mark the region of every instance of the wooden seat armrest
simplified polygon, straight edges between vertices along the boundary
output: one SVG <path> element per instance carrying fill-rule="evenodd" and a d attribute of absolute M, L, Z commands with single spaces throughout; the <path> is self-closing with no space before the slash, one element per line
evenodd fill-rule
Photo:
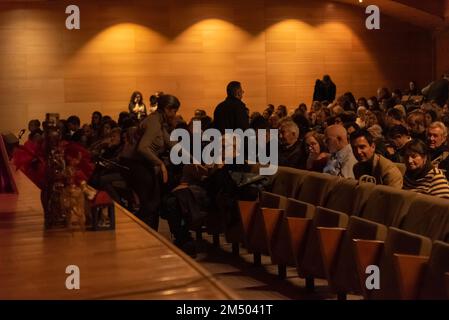
<path fill-rule="evenodd" d="M 327 277 L 330 279 L 331 270 L 335 267 L 336 259 L 344 233 L 346 232 L 346 228 L 335 228 L 317 227 L 320 249 Z"/>
<path fill-rule="evenodd" d="M 406 300 L 413 300 L 417 299 L 419 295 L 419 291 L 423 278 L 423 277 L 429 258 L 428 256 L 409 255 L 403 254 L 394 254 L 394 262 L 395 270 L 397 274 L 398 278 L 399 288 L 401 299 Z"/>

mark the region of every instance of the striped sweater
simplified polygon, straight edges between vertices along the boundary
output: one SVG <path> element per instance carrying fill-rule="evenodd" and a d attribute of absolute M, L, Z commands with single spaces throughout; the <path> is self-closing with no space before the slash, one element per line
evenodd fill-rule
<path fill-rule="evenodd" d="M 444 198 L 449 198 L 449 184 L 445 176 L 441 170 L 436 168 L 433 168 L 423 177 L 415 180 L 405 176 L 404 181 L 403 189 L 409 190 L 415 192 L 436 196 Z"/>

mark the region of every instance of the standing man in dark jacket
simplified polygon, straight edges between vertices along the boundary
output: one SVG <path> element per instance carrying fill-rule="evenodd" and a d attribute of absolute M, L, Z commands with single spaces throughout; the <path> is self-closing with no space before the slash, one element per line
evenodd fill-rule
<path fill-rule="evenodd" d="M 244 93 L 240 82 L 235 81 L 231 81 L 227 86 L 227 95 L 226 99 L 217 106 L 214 112 L 214 127 L 224 133 L 225 129 L 239 129 L 246 130 L 249 126 L 249 113 L 247 108 L 245 104 L 241 101 Z"/>
<path fill-rule="evenodd" d="M 440 105 L 442 108 L 448 99 L 449 95 L 449 73 L 445 74 L 444 74 L 442 78 L 431 83 L 428 87 L 423 89 L 422 93 L 426 96 L 428 101 L 434 101 L 439 105 Z"/>
<path fill-rule="evenodd" d="M 324 75 L 323 77 L 322 84 L 323 98 L 328 101 L 331 102 L 333 102 L 335 100 L 336 96 L 336 86 L 334 82 L 331 79 L 329 75 Z"/>

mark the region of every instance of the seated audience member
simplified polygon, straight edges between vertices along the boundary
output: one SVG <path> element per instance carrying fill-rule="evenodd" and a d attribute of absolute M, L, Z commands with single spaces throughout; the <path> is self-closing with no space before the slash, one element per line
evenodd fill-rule
<path fill-rule="evenodd" d="M 80 120 L 78 116 L 73 115 L 68 118 L 66 123 L 67 127 L 67 131 L 66 140 L 77 142 L 81 142 L 84 132 L 80 127 Z"/>
<path fill-rule="evenodd" d="M 30 133 L 37 130 L 41 130 L 41 124 L 39 120 L 37 119 L 32 119 L 34 120 L 30 120 L 28 124 L 28 129 Z"/>
<path fill-rule="evenodd" d="M 328 173 L 332 175 L 345 177 L 346 178 L 354 178 L 353 167 L 357 162 L 356 158 L 354 157 L 352 149 L 349 143 L 346 129 L 340 125 L 332 125 L 325 129 L 325 143 L 331 155 L 326 166 L 323 170 L 324 173 Z"/>
<path fill-rule="evenodd" d="M 416 139 L 409 142 L 404 148 L 406 168 L 407 168 L 404 178 L 404 189 L 429 195 L 432 195 L 445 198 L 449 198 L 449 186 L 448 181 L 442 171 L 432 165 L 429 151 L 425 143 Z"/>
<path fill-rule="evenodd" d="M 347 131 L 347 132 L 349 135 L 356 131 L 358 131 L 360 128 L 356 122 L 345 122 L 343 125 Z"/>
<path fill-rule="evenodd" d="M 361 106 L 357 109 L 357 113 L 356 124 L 361 128 L 365 128 L 366 124 L 366 116 L 367 108 L 363 106 Z"/>
<path fill-rule="evenodd" d="M 411 139 L 410 135 L 406 127 L 399 125 L 400 126 L 395 126 L 390 129 L 388 134 L 391 141 L 395 149 L 395 153 L 393 157 L 390 159 L 394 159 L 395 162 L 398 162 L 405 163 L 404 147 Z"/>
<path fill-rule="evenodd" d="M 387 185 L 396 188 L 401 189 L 403 184 L 403 178 L 401 173 L 395 164 L 381 155 L 375 153 L 376 147 L 373 136 L 365 128 L 352 133 L 350 137 L 353 152 L 358 162 L 353 168 L 355 179 L 359 179 L 363 176 L 367 175 L 375 178 L 376 184 Z"/>
<path fill-rule="evenodd" d="M 98 138 L 100 134 L 100 129 L 102 122 L 102 115 L 99 111 L 95 111 L 92 113 L 91 120 L 91 127 L 93 131 L 94 140 L 98 139 Z"/>
<path fill-rule="evenodd" d="M 391 109 L 389 109 L 386 114 L 385 121 L 386 128 L 389 129 L 397 125 L 402 125 L 405 123 L 402 112 L 397 109 L 393 108 Z"/>
<path fill-rule="evenodd" d="M 406 91 L 406 95 L 414 96 L 418 95 L 422 94 L 421 93 L 417 86 L 415 81 L 410 81 L 408 89 Z"/>
<path fill-rule="evenodd" d="M 272 104 L 268 104 L 267 108 L 263 111 L 263 114 L 262 114 L 264 118 L 268 120 L 270 118 L 274 111 L 274 106 Z"/>
<path fill-rule="evenodd" d="M 426 135 L 425 114 L 419 110 L 415 110 L 408 115 L 407 120 L 407 124 L 409 128 L 411 137 L 414 139 L 419 139 L 423 141 L 426 141 Z"/>
<path fill-rule="evenodd" d="M 279 116 L 275 113 L 274 113 L 269 117 L 268 121 L 271 129 L 278 129 L 280 124 L 280 120 Z"/>
<path fill-rule="evenodd" d="M 324 136 L 314 131 L 306 133 L 303 144 L 304 144 L 304 153 L 307 158 L 306 160 L 305 169 L 318 172 L 322 172 L 328 161 L 329 155 L 326 151 L 326 148 L 324 142 Z"/>
<path fill-rule="evenodd" d="M 287 116 L 288 114 L 287 107 L 284 105 L 279 105 L 276 110 L 276 113 L 279 117 L 281 119 Z"/>
<path fill-rule="evenodd" d="M 295 122 L 290 119 L 285 119 L 280 123 L 279 132 L 279 139 L 280 143 L 279 150 L 279 157 L 278 162 L 279 166 L 282 166 L 299 168 L 301 164 L 301 159 L 303 155 L 301 148 L 301 142 L 299 133 L 299 129 Z"/>
<path fill-rule="evenodd" d="M 94 140 L 94 133 L 90 124 L 85 124 L 82 126 L 83 134 L 81 138 L 80 143 L 84 145 L 86 148 L 90 148 Z"/>
<path fill-rule="evenodd" d="M 448 157 L 449 153 L 449 149 L 447 146 L 447 128 L 441 121 L 437 121 L 430 124 L 427 130 L 427 145 L 430 150 L 431 160 L 433 165 L 437 167 L 440 163 Z"/>

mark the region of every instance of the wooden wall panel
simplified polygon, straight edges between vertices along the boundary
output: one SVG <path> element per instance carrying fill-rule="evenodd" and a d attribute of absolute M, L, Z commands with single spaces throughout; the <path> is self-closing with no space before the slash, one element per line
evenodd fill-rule
<path fill-rule="evenodd" d="M 195 108 L 205 108 L 211 115 L 214 108 L 225 96 L 225 85 L 232 80 L 241 80 L 245 91 L 244 100 L 253 111 L 262 111 L 267 103 L 284 104 L 293 110 L 301 101 L 310 104 L 315 80 L 329 73 L 337 84 L 338 95 L 351 90 L 357 96 L 370 96 L 375 94 L 377 87 L 386 86 L 403 89 L 411 78 L 425 85 L 432 77 L 432 37 L 430 32 L 382 15 L 381 30 L 369 31 L 364 28 L 366 16 L 362 8 L 330 1 L 282 0 L 223 1 L 219 0 L 143 0 L 121 1 L 117 0 L 77 1 L 81 11 L 81 30 L 66 30 L 65 25 L 65 7 L 72 3 L 65 1 L 0 2 L 0 130 L 18 131 L 32 118 L 43 118 L 46 111 L 59 111 L 62 117 L 77 113 L 84 122 L 88 122 L 92 111 L 97 110 L 115 117 L 126 108 L 132 91 L 142 91 L 147 102 L 150 94 L 160 90 L 177 95 L 182 103 L 180 113 L 189 120 Z M 445 68 L 446 41 L 439 41 L 437 70 Z"/>
<path fill-rule="evenodd" d="M 449 30 L 446 30 L 437 34 L 436 39 L 436 76 L 439 77 L 445 72 L 449 73 Z"/>

